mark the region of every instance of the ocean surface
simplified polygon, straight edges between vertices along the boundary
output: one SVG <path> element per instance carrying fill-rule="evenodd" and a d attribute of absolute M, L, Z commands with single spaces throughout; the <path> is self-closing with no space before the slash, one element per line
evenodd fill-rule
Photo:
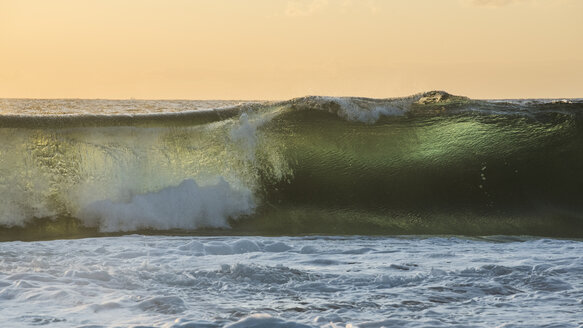
<path fill-rule="evenodd" d="M 33 99 L 0 99 L 0 322 L 7 327 L 400 327 L 583 327 L 583 99 L 477 100 L 433 90 L 408 97 L 382 99 L 311 96 L 283 101 L 240 101 Z"/>

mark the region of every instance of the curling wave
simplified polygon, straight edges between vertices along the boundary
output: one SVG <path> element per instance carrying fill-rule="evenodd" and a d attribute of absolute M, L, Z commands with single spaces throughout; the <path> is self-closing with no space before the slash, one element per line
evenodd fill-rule
<path fill-rule="evenodd" d="M 278 102 L 208 102 L 182 101 L 145 101 L 35 100 L 39 111 L 29 110 L 32 100 L 14 99 L 0 101 L 0 193 L 0 239 L 35 239 L 134 231 L 229 234 L 444 234 L 487 235 L 491 234 L 583 237 L 583 100 L 474 100 L 437 91 L 401 98 L 379 99 L 311 96 Z"/>

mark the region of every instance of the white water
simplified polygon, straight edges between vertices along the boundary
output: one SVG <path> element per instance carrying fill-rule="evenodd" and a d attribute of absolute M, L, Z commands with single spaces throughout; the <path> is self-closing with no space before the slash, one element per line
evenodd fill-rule
<path fill-rule="evenodd" d="M 282 154 L 282 146 L 280 141 L 262 137 L 259 128 L 277 114 L 277 109 L 266 113 L 248 114 L 244 112 L 237 117 L 202 125 L 153 127 L 109 127 L 46 129 L 0 129 L 0 195 L 0 227 L 24 226 L 37 218 L 55 218 L 69 215 L 79 219 L 85 226 L 97 227 L 102 231 L 134 231 L 140 229 L 195 229 L 203 227 L 228 227 L 227 218 L 236 219 L 243 215 L 251 214 L 256 206 L 255 192 L 258 187 L 260 172 L 269 171 L 263 175 L 278 181 L 291 174 L 287 161 Z M 62 101 L 74 104 L 80 109 L 100 105 L 101 101 Z M 113 104 L 126 105 L 129 101 L 102 101 L 116 108 Z M 176 106 L 186 110 L 187 106 L 178 101 Z M 60 106 L 46 106 L 49 112 Z M 205 102 L 192 102 L 202 107 Z M 151 107 L 156 108 L 157 102 L 152 101 Z M 176 102 L 167 102 L 166 107 Z"/>
<path fill-rule="evenodd" d="M 247 189 L 234 189 L 225 179 L 220 178 L 216 185 L 200 186 L 192 179 L 185 180 L 179 186 L 166 188 L 160 191 L 134 196 L 129 203 L 117 203 L 107 200 L 92 203 L 82 210 L 79 216 L 87 226 L 99 227 L 103 232 L 130 231 L 152 228 L 161 230 L 178 229 L 196 229 L 202 227 L 228 228 L 227 218 L 235 218 L 245 214 L 251 214 L 255 206 L 251 191 Z"/>
<path fill-rule="evenodd" d="M 580 327 L 583 323 L 583 242 L 546 239 L 512 239 L 508 237 L 474 240 L 454 238 L 284 237 L 193 237 L 135 236 L 35 242 L 0 242 L 0 321 L 4 327 L 50 326 L 57 327 L 340 327 Z"/>

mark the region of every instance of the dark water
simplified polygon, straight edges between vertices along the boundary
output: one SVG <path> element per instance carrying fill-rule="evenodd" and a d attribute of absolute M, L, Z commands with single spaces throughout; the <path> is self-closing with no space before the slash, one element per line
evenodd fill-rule
<path fill-rule="evenodd" d="M 384 234 L 529 235 L 583 238 L 583 100 L 534 100 L 482 101 L 435 92 L 405 98 L 385 99 L 306 97 L 283 102 L 243 104 L 217 110 L 187 111 L 189 102 L 181 102 L 186 111 L 167 113 L 100 113 L 96 101 L 85 101 L 78 107 L 94 108 L 94 114 L 65 115 L 50 113 L 35 115 L 1 115 L 0 177 L 0 237 L 4 239 L 35 239 L 138 232 L 181 234 L 249 234 L 253 235 L 324 234 Z"/>

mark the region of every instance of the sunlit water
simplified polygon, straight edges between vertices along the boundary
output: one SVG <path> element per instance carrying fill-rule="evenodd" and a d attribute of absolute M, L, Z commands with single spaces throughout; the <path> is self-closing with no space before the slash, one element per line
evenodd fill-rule
<path fill-rule="evenodd" d="M 314 327 L 582 327 L 583 320 L 583 243 L 575 240 L 500 238 L 474 239 L 446 238 L 294 237 L 180 237 L 131 235 L 120 237 L 30 242 L 0 242 L 0 321 L 3 327 L 51 326 L 58 327 Z"/>
<path fill-rule="evenodd" d="M 387 99 L 306 97 L 279 102 L 0 99 L 0 325 L 6 327 L 305 327 L 583 327 L 583 107 L 583 99 L 549 100 L 482 101 L 435 91 L 408 97 Z M 443 235 L 496 237 L 438 237 Z"/>

